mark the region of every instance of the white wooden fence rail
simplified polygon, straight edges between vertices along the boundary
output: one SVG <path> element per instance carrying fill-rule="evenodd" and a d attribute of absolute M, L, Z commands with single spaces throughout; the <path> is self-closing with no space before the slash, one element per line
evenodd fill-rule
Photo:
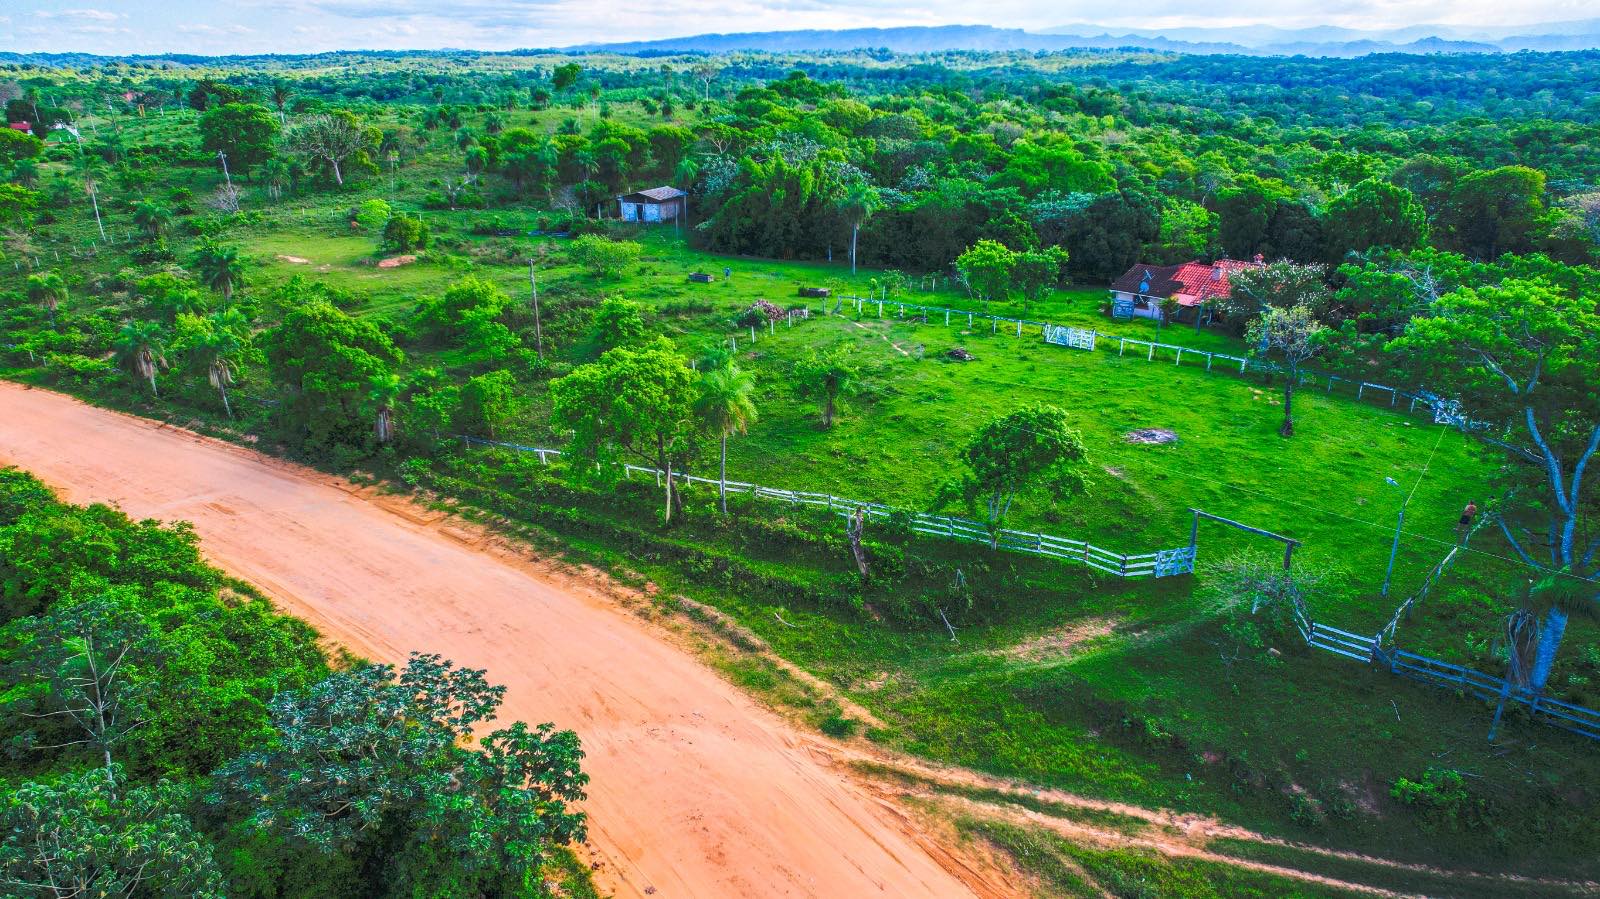
<path fill-rule="evenodd" d="M 1106 549 L 1081 540 L 1040 533 L 1002 529 L 993 535 L 985 524 L 977 521 L 910 510 L 822 493 L 790 490 L 731 480 L 726 483 L 727 492 L 797 505 L 815 506 L 846 517 L 861 508 L 868 518 L 884 519 L 902 511 L 908 518 L 910 528 L 917 533 L 965 542 L 991 544 L 1004 551 L 1030 554 L 1079 563 L 1103 572 L 1125 578 L 1173 576 L 1193 571 L 1193 555 L 1184 549 L 1128 554 Z M 551 457 L 563 455 L 559 450 L 491 440 L 462 435 L 460 439 L 466 444 L 497 447 L 537 455 L 541 463 L 549 465 Z M 628 479 L 639 473 L 661 484 L 664 473 L 654 467 L 624 464 L 624 474 Z M 716 479 L 676 472 L 672 476 L 682 484 L 702 484 L 716 489 L 722 483 Z M 1157 564 L 1158 557 L 1179 560 L 1174 564 Z"/>

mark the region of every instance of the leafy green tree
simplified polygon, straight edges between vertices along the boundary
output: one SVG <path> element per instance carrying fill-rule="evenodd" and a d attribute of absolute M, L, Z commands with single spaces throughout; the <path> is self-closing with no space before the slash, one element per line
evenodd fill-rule
<path fill-rule="evenodd" d="M 1428 315 L 1411 318 L 1403 335 L 1388 343 L 1389 350 L 1400 354 L 1437 389 L 1458 397 L 1476 419 L 1495 423 L 1521 439 L 1502 444 L 1514 464 L 1501 474 L 1510 499 L 1495 517 L 1504 537 L 1524 562 L 1541 569 L 1563 573 L 1545 613 L 1536 666 L 1547 676 L 1575 602 L 1561 591 L 1575 587 L 1593 603 L 1600 592 L 1600 539 L 1591 519 L 1600 509 L 1600 489 L 1588 474 L 1600 442 L 1600 317 L 1591 292 L 1564 290 L 1549 279 L 1508 278 L 1495 285 L 1464 286 L 1438 297 Z"/>
<path fill-rule="evenodd" d="M 1288 188 L 1283 182 L 1266 180 L 1252 176 L 1242 176 L 1233 185 L 1218 191 L 1214 203 L 1214 210 L 1219 218 L 1217 239 L 1228 256 L 1237 259 L 1249 259 L 1256 254 L 1265 251 L 1273 215 L 1279 202 L 1293 196 Z"/>
<path fill-rule="evenodd" d="M 208 241 L 203 241 L 190 258 L 203 284 L 221 293 L 225 302 L 231 302 L 235 290 L 242 282 L 249 265 L 248 259 L 241 254 L 238 247 L 221 245 Z"/>
<path fill-rule="evenodd" d="M 666 337 L 642 346 L 621 346 L 608 350 L 595 362 L 577 367 L 569 374 L 550 383 L 554 425 L 572 431 L 571 448 L 576 457 L 591 459 L 609 468 L 631 455 L 664 472 L 665 505 L 664 522 L 669 523 L 678 497 L 673 470 L 693 452 L 695 384 L 689 364 Z"/>
<path fill-rule="evenodd" d="M 554 90 L 558 92 L 563 92 L 571 89 L 576 85 L 584 68 L 579 64 L 574 62 L 558 65 L 553 69 L 551 83 Z"/>
<path fill-rule="evenodd" d="M 397 213 L 389 217 L 383 231 L 383 247 L 388 250 L 403 253 L 428 247 L 431 237 L 430 229 L 420 217 L 401 213 Z"/>
<path fill-rule="evenodd" d="M 596 354 L 621 346 L 636 344 L 643 340 L 646 332 L 642 306 L 620 297 L 608 297 L 600 302 L 595 309 L 590 329 L 590 339 Z"/>
<path fill-rule="evenodd" d="M 603 279 L 621 275 L 626 267 L 635 263 L 642 249 L 638 243 L 627 241 L 612 241 L 602 236 L 590 234 L 579 237 L 572 241 L 569 254 L 574 263 L 586 268 L 594 277 Z"/>
<path fill-rule="evenodd" d="M 1299 382 L 1301 366 L 1321 352 L 1324 345 L 1326 327 L 1317 321 L 1311 307 L 1301 305 L 1286 308 L 1270 304 L 1251 324 L 1247 337 L 1258 357 L 1269 358 L 1274 355 L 1282 360 L 1285 369 L 1283 410 L 1284 418 L 1279 430 L 1280 436 L 1287 438 L 1293 436 L 1294 428 L 1292 409 L 1294 391 Z"/>
<path fill-rule="evenodd" d="M 796 365 L 794 374 L 797 386 L 802 395 L 818 398 L 821 402 L 822 425 L 824 429 L 831 428 L 842 399 L 858 392 L 861 372 L 846 347 L 837 346 L 827 350 L 815 350 L 805 359 Z"/>
<path fill-rule="evenodd" d="M 1531 251 L 1534 238 L 1541 226 L 1546 212 L 1543 200 L 1546 186 L 1544 173 L 1525 166 L 1506 166 L 1467 174 L 1455 182 L 1437 218 L 1438 229 L 1447 249 L 1455 249 L 1482 260 L 1491 260 L 1507 252 L 1519 253 Z"/>
<path fill-rule="evenodd" d="M 1327 212 L 1329 238 L 1335 245 L 1330 248 L 1335 258 L 1342 257 L 1346 251 L 1361 252 L 1373 247 L 1384 247 L 1405 251 L 1413 249 L 1422 243 L 1427 233 L 1426 213 L 1421 203 L 1405 188 L 1370 178 L 1359 183 L 1330 203 Z"/>
<path fill-rule="evenodd" d="M 514 377 L 507 370 L 497 370 L 469 378 L 463 385 L 460 392 L 460 418 L 468 426 L 482 431 L 492 438 L 497 436 L 514 422 L 521 410 Z"/>
<path fill-rule="evenodd" d="M 719 504 L 723 515 L 727 514 L 726 466 L 728 438 L 735 433 L 745 433 L 758 416 L 753 396 L 754 382 L 750 375 L 729 362 L 705 371 L 700 378 L 698 395 L 695 401 L 695 411 L 706 429 L 718 437 L 720 444 L 719 469 Z"/>
<path fill-rule="evenodd" d="M 139 380 L 148 382 L 153 395 L 159 396 L 156 380 L 157 372 L 168 365 L 165 356 L 167 336 L 159 324 L 145 321 L 131 321 L 124 324 L 113 343 L 116 359 Z"/>
<path fill-rule="evenodd" d="M 1279 260 L 1260 267 L 1242 269 L 1231 274 L 1229 281 L 1229 295 L 1219 303 L 1231 318 L 1243 320 L 1272 308 L 1306 307 L 1315 315 L 1326 311 L 1334 300 L 1327 284 L 1327 269 L 1320 265 Z"/>
<path fill-rule="evenodd" d="M 42 693 L 43 720 L 58 716 L 70 724 L 71 738 L 49 746 L 40 746 L 34 734 L 24 738 L 34 748 L 60 749 L 80 744 L 92 750 L 108 781 L 115 781 L 114 752 L 149 717 L 150 667 L 160 664 L 155 636 L 150 626 L 134 605 L 135 596 L 126 586 L 80 602 L 58 602 L 40 617 L 19 619 L 5 628 L 6 638 L 26 644 L 29 650 L 16 659 L 9 674 L 26 689 L 36 685 Z"/>
<path fill-rule="evenodd" d="M 322 299 L 315 298 L 287 312 L 281 324 L 258 337 L 264 349 L 273 381 L 283 389 L 286 398 L 274 411 L 279 423 L 297 443 L 322 448 L 330 444 L 361 445 L 369 431 L 360 425 L 364 400 L 373 378 L 399 367 L 404 357 L 387 336 L 368 320 L 352 318 Z"/>
<path fill-rule="evenodd" d="M 8 165 L 21 160 L 34 159 L 43 153 L 44 142 L 32 135 L 8 128 L 0 132 L 0 165 Z"/>
<path fill-rule="evenodd" d="M 40 205 L 41 196 L 38 192 L 18 184 L 0 184 L 0 225 L 25 224 L 32 220 L 34 211 Z M 19 181 L 23 180 L 22 173 L 37 172 L 32 168 L 26 168 L 27 163 L 19 163 L 14 175 Z"/>
<path fill-rule="evenodd" d="M 272 702 L 273 735 L 268 745 L 245 754 L 218 771 L 211 801 L 225 807 L 249 809 L 246 825 L 333 855 L 384 853 L 390 866 L 405 869 L 410 881 L 431 885 L 423 895 L 501 895 L 522 893 L 549 849 L 585 838 L 586 821 L 568 805 L 584 798 L 583 754 L 576 734 L 545 724 L 530 729 L 521 722 L 483 737 L 480 749 L 468 748 L 476 726 L 493 718 L 505 688 L 488 684 L 482 671 L 458 668 L 436 656 L 413 654 L 402 672 L 386 665 L 368 665 L 335 674 L 309 688 L 282 694 Z"/>
<path fill-rule="evenodd" d="M 91 896 L 104 897 L 182 896 L 194 899 L 221 899 L 225 894 L 210 844 L 181 811 L 188 800 L 183 789 L 169 782 L 119 789 L 100 771 L 68 774 L 50 783 L 26 783 L 0 794 L 0 885 L 8 896 L 66 899 Z"/>
<path fill-rule="evenodd" d="M 381 140 L 381 132 L 365 127 L 350 112 L 342 110 L 334 113 L 314 115 L 292 127 L 285 136 L 285 141 L 290 150 L 311 162 L 329 166 L 337 185 L 342 187 L 344 183 L 344 168 L 349 160 L 376 146 Z"/>
<path fill-rule="evenodd" d="M 1012 280 L 1015 287 L 1029 303 L 1045 298 L 1059 284 L 1069 258 L 1067 250 L 1058 246 L 1050 246 L 1037 250 L 1027 250 L 1016 254 L 1012 275 Z"/>
<path fill-rule="evenodd" d="M 231 103 L 206 110 L 198 121 L 202 150 L 211 155 L 221 152 L 225 154 L 231 170 L 248 175 L 250 171 L 272 157 L 280 129 L 280 121 L 268 108 L 254 103 Z"/>
<path fill-rule="evenodd" d="M 982 300 L 1003 300 L 1009 292 L 1013 283 L 1013 274 L 1017 261 L 1017 253 L 1000 243 L 990 240 L 980 240 L 960 255 L 955 262 L 956 268 L 969 290 Z"/>
<path fill-rule="evenodd" d="M 961 456 L 967 469 L 960 478 L 943 486 L 938 502 L 944 504 L 960 496 L 975 515 L 980 505 L 991 534 L 991 548 L 996 548 L 1006 518 L 1017 496 L 1043 491 L 1058 501 L 1082 492 L 1087 484 L 1082 473 L 1088 459 L 1080 434 L 1070 427 L 1066 411 L 1048 404 L 1035 404 L 991 420 L 970 439 Z"/>
<path fill-rule="evenodd" d="M 362 202 L 358 207 L 354 219 L 364 229 L 370 232 L 381 232 L 391 217 L 391 207 L 385 200 L 373 198 Z"/>

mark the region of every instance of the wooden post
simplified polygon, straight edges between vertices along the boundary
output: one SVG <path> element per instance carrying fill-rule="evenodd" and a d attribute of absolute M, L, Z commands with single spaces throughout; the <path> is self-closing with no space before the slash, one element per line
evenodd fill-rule
<path fill-rule="evenodd" d="M 950 322 L 950 310 L 946 309 L 945 312 L 945 325 L 948 326 Z"/>
<path fill-rule="evenodd" d="M 1017 324 L 1016 332 L 1016 336 L 1020 338 L 1022 335 L 1022 323 L 1019 319 L 1016 324 Z"/>

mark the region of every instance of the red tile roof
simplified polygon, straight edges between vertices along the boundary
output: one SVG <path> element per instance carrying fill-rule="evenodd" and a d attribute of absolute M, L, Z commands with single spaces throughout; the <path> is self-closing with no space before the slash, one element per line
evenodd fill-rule
<path fill-rule="evenodd" d="M 12 122 L 7 126 L 11 129 L 31 133 L 32 128 L 29 122 Z"/>
<path fill-rule="evenodd" d="M 1159 298 L 1171 298 L 1184 306 L 1196 306 L 1210 299 L 1229 295 L 1229 275 L 1244 269 L 1259 267 L 1264 263 L 1258 258 L 1254 261 L 1221 259 L 1212 264 L 1192 262 L 1171 266 L 1136 265 L 1112 283 L 1110 288 L 1114 291 Z"/>

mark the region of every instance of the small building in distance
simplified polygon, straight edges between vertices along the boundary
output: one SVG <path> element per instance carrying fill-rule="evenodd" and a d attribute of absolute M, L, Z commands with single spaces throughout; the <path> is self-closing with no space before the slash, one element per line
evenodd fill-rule
<path fill-rule="evenodd" d="M 13 122 L 8 123 L 8 129 L 15 130 L 30 135 L 34 132 L 31 123 L 23 121 Z"/>
<path fill-rule="evenodd" d="M 1170 318 L 1175 321 L 1194 322 L 1207 313 L 1207 301 L 1228 297 L 1230 288 L 1229 276 L 1244 269 L 1264 267 L 1263 257 L 1259 254 L 1251 261 L 1220 259 L 1213 263 L 1193 262 L 1164 266 L 1136 264 L 1111 284 L 1111 311 L 1114 318 L 1144 317 L 1166 322 L 1163 306 L 1169 299 L 1176 303 L 1177 308 Z"/>
<path fill-rule="evenodd" d="M 652 223 L 676 221 L 683 212 L 686 195 L 683 191 L 668 185 L 618 196 L 619 216 L 623 221 Z"/>

